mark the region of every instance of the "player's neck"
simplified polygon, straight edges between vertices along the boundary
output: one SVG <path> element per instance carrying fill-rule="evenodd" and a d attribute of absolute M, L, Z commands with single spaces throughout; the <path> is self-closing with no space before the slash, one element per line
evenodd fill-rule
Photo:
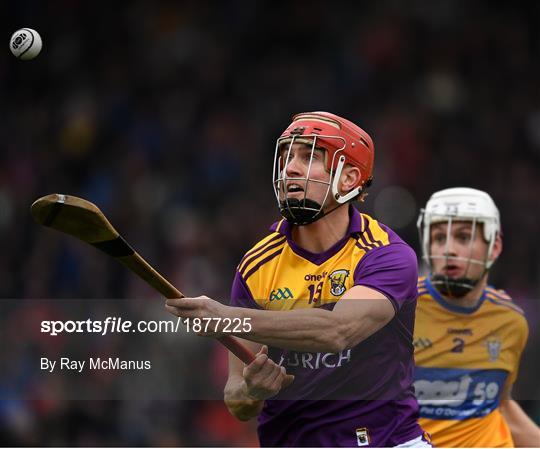
<path fill-rule="evenodd" d="M 294 226 L 292 229 L 292 239 L 297 245 L 306 250 L 313 253 L 321 253 L 328 250 L 346 235 L 349 225 L 349 208 L 344 205 L 311 224 L 302 226 Z"/>
<path fill-rule="evenodd" d="M 478 283 L 473 289 L 461 298 L 450 298 L 444 297 L 449 302 L 462 307 L 472 308 L 476 306 L 482 297 L 484 290 L 487 285 L 487 273 Z"/>

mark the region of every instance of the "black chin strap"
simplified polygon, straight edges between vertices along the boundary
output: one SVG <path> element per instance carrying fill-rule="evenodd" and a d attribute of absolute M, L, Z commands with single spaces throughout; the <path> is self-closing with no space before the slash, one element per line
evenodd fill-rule
<path fill-rule="evenodd" d="M 295 199 L 290 199 L 288 200 L 280 201 L 280 212 L 283 218 L 284 218 L 290 223 L 294 225 L 306 225 L 314 222 L 329 214 L 345 204 L 349 204 L 349 202 L 338 205 L 326 212 L 325 212 L 320 204 L 310 199 L 301 200 Z"/>
<path fill-rule="evenodd" d="M 485 273 L 476 280 L 464 277 L 460 278 L 451 278 L 448 276 L 437 274 L 431 275 L 430 280 L 432 285 L 444 296 L 450 298 L 461 298 L 463 297 L 475 288 L 479 281 L 480 281 Z"/>
<path fill-rule="evenodd" d="M 324 211 L 322 209 L 322 205 L 312 200 L 308 199 L 301 200 L 297 199 L 289 199 L 280 201 L 279 209 L 282 216 L 290 223 L 296 225 L 305 225 L 313 222 L 325 215 Z"/>

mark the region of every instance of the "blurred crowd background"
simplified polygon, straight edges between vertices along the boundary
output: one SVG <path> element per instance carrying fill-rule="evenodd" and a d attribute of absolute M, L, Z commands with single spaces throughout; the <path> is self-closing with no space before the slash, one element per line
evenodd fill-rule
<path fill-rule="evenodd" d="M 366 202 L 358 206 L 392 227 L 418 251 L 415 222 L 419 210 L 433 191 L 451 186 L 470 186 L 488 191 L 501 209 L 505 249 L 493 272 L 493 284 L 508 291 L 528 315 L 531 333 L 514 394 L 529 414 L 540 422 L 539 355 L 540 241 L 537 236 L 539 226 L 540 160 L 540 7 L 537 2 L 393 0 L 353 2 L 302 1 L 280 2 L 260 1 L 94 2 L 54 1 L 1 2 L 0 21 L 6 50 L 0 52 L 0 242 L 0 298 L 43 299 L 42 305 L 19 309 L 11 302 L 3 307 L 0 344 L 12 349 L 0 367 L 0 393 L 6 398 L 40 352 L 61 352 L 61 344 L 44 338 L 24 324 L 29 314 L 54 317 L 54 303 L 47 298 L 118 298 L 118 311 L 131 306 L 127 298 L 145 298 L 157 317 L 163 311 L 156 295 L 125 269 L 93 249 L 39 227 L 30 220 L 29 205 L 38 197 L 55 191 L 82 196 L 98 204 L 127 240 L 178 287 L 189 295 L 206 294 L 227 302 L 234 269 L 245 251 L 279 218 L 272 189 L 271 172 L 275 141 L 296 111 L 327 110 L 342 115 L 364 127 L 374 137 L 376 152 L 374 183 Z M 58 400 L 54 394 L 0 401 L 0 442 L 13 445 L 257 445 L 253 424 L 237 423 L 218 400 L 138 400 L 134 390 L 129 400 Z M 178 378 L 188 389 L 220 391 L 226 379 L 226 354 L 200 338 L 189 342 L 205 357 L 207 370 Z M 38 29 L 44 42 L 42 53 L 32 62 L 17 61 L 8 50 L 10 33 L 24 26 Z M 37 392 L 49 389 L 37 379 L 33 385 Z M 32 346 L 32 360 L 20 344 Z M 119 378 L 106 384 L 116 389 Z"/>

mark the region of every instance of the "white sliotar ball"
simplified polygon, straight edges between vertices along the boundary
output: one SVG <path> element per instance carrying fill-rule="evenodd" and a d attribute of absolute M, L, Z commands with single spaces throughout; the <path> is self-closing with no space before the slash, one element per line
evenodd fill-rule
<path fill-rule="evenodd" d="M 10 40 L 10 49 L 14 56 L 22 60 L 30 60 L 35 58 L 40 52 L 42 48 L 42 41 L 38 32 L 29 28 L 21 28 L 13 33 Z"/>

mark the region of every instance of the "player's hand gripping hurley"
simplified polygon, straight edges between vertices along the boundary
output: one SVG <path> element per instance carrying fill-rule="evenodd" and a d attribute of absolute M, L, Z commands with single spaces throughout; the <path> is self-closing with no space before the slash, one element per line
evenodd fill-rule
<path fill-rule="evenodd" d="M 31 207 L 31 213 L 36 222 L 43 225 L 73 236 L 99 249 L 120 262 L 167 298 L 181 298 L 185 296 L 171 284 L 135 251 L 122 237 L 115 229 L 97 206 L 86 200 L 77 197 L 60 194 L 50 194 L 35 201 Z M 251 363 L 255 356 L 232 336 L 222 336 L 217 339 L 240 359 L 247 364 Z"/>

